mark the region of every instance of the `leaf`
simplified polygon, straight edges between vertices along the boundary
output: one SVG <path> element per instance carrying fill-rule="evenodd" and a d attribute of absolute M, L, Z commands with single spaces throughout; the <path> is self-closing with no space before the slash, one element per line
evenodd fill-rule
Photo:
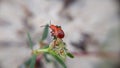
<path fill-rule="evenodd" d="M 51 55 L 64 67 L 62 68 L 67 68 L 67 67 L 62 59 L 54 52 L 50 52 Z"/>
<path fill-rule="evenodd" d="M 54 67 L 55 68 L 60 68 L 60 67 L 57 61 L 53 61 Z"/>
<path fill-rule="evenodd" d="M 44 53 L 44 57 L 47 62 L 51 62 L 51 60 L 47 57 L 47 53 Z"/>
<path fill-rule="evenodd" d="M 31 61 L 31 58 L 29 58 L 24 64 L 27 66 L 29 66 Z"/>
<path fill-rule="evenodd" d="M 33 49 L 33 43 L 29 32 L 27 32 L 28 39 L 29 43 L 31 49 Z"/>
<path fill-rule="evenodd" d="M 69 58 L 74 58 L 74 57 L 71 53 L 67 53 L 67 56 L 71 57 Z"/>
<path fill-rule="evenodd" d="M 33 54 L 32 58 L 31 59 L 30 68 L 34 68 L 35 66 L 36 59 L 37 55 Z"/>
<path fill-rule="evenodd" d="M 44 29 L 44 31 L 42 35 L 41 41 L 45 40 L 47 37 L 48 33 L 49 25 L 47 24 Z"/>
<path fill-rule="evenodd" d="M 44 53 L 43 55 L 45 59 L 47 62 L 51 62 L 51 61 L 47 56 L 48 53 Z M 45 49 L 49 47 L 49 45 L 47 45 L 42 48 Z"/>

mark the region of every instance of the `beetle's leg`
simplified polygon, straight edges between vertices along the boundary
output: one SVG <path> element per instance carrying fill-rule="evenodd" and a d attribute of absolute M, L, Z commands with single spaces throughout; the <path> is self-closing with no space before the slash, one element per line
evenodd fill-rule
<path fill-rule="evenodd" d="M 51 36 L 54 36 L 54 32 L 52 30 L 51 32 Z"/>
<path fill-rule="evenodd" d="M 55 36 L 54 31 L 51 31 L 51 36 Z"/>

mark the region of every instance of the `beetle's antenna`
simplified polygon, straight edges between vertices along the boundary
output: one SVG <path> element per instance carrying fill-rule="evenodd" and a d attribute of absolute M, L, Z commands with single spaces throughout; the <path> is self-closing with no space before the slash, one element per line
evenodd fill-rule
<path fill-rule="evenodd" d="M 50 21 L 50 26 L 51 24 L 51 19 Z"/>
<path fill-rule="evenodd" d="M 47 25 L 41 25 L 43 26 L 39 26 L 41 27 L 45 27 Z"/>

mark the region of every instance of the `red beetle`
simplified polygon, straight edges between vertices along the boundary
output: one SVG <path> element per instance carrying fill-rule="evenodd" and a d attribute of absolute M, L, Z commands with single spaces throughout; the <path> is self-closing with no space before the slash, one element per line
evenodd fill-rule
<path fill-rule="evenodd" d="M 56 26 L 52 24 L 49 26 L 52 31 L 51 30 L 52 36 L 54 36 L 61 39 L 64 38 L 64 32 L 61 28 L 61 26 L 57 26 L 56 24 Z"/>

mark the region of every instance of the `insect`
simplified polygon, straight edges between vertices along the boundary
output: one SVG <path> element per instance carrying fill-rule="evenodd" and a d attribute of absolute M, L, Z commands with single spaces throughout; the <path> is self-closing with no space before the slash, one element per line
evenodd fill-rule
<path fill-rule="evenodd" d="M 52 31 L 51 30 L 52 36 L 62 39 L 63 38 L 64 38 L 65 35 L 63 29 L 62 31 L 61 26 L 59 26 L 51 24 L 50 26 L 49 26 Z"/>

